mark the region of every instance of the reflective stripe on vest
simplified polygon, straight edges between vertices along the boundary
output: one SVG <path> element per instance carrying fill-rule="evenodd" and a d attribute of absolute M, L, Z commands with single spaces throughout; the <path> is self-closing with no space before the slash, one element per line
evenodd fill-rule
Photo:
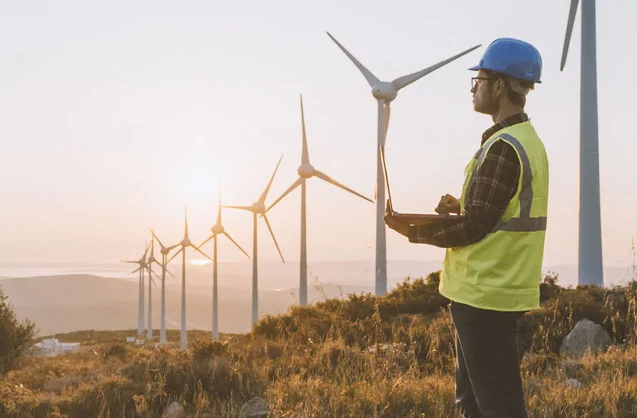
<path fill-rule="evenodd" d="M 522 161 L 522 186 L 519 195 L 520 214 L 518 218 L 512 218 L 507 221 L 498 221 L 492 232 L 500 230 L 512 232 L 522 232 L 545 231 L 547 223 L 547 217 L 542 217 L 532 218 L 530 215 L 533 198 L 532 177 L 532 171 L 528 156 L 524 148 L 516 138 L 506 133 L 502 133 L 488 141 L 486 145 L 480 149 L 476 155 L 477 159 L 476 170 L 482 163 L 487 154 L 486 150 L 490 147 L 493 142 L 500 138 L 506 139 L 515 147 Z"/>

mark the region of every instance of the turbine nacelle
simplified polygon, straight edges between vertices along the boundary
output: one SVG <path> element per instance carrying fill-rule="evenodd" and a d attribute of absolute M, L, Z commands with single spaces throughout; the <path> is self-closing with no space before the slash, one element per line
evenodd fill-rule
<path fill-rule="evenodd" d="M 180 243 L 181 246 L 185 248 L 186 247 L 190 246 L 192 243 L 190 239 L 188 238 L 184 238 Z"/>
<path fill-rule="evenodd" d="M 316 170 L 315 169 L 311 164 L 307 163 L 303 164 L 298 167 L 297 171 L 300 177 L 307 179 L 312 177 L 314 174 Z"/>
<path fill-rule="evenodd" d="M 264 203 L 262 202 L 256 202 L 251 205 L 251 210 L 255 213 L 260 214 L 264 214 L 266 210 L 266 207 Z"/>
<path fill-rule="evenodd" d="M 386 102 L 390 102 L 397 97 L 397 90 L 395 86 L 390 82 L 384 82 L 380 81 L 372 86 L 372 95 L 378 100 L 382 100 Z"/>
<path fill-rule="evenodd" d="M 216 224 L 211 228 L 211 232 L 216 235 L 221 234 L 225 232 L 225 228 L 220 224 Z"/>
<path fill-rule="evenodd" d="M 160 252 L 161 252 L 162 255 L 168 255 L 170 251 L 170 248 L 161 248 Z"/>

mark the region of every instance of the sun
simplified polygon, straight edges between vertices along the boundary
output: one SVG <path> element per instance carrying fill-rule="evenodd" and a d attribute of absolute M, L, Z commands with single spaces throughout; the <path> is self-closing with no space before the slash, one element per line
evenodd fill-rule
<path fill-rule="evenodd" d="M 212 164 L 199 164 L 189 167 L 187 172 L 186 185 L 186 193 L 189 199 L 197 201 L 198 200 L 210 198 L 212 195 L 216 195 L 219 187 L 219 179 L 218 174 Z"/>

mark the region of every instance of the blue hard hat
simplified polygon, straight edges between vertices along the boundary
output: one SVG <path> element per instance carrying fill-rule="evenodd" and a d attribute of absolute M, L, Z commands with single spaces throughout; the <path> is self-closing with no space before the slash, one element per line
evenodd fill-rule
<path fill-rule="evenodd" d="M 492 42 L 485 51 L 478 65 L 468 69 L 476 71 L 481 69 L 488 70 L 510 76 L 510 77 L 535 83 L 541 83 L 542 59 L 540 53 L 533 45 L 521 40 L 510 38 L 499 38 Z"/>

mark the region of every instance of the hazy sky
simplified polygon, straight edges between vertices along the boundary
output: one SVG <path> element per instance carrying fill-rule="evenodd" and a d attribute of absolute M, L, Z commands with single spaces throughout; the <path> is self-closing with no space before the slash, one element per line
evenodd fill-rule
<path fill-rule="evenodd" d="M 223 203 L 249 205 L 258 198 L 281 155 L 285 154 L 267 202 L 271 202 L 296 179 L 301 147 L 299 94 L 303 93 L 311 161 L 318 169 L 371 198 L 375 193 L 376 103 L 363 76 L 325 33 L 329 31 L 377 76 L 388 81 L 430 65 L 479 43 L 484 46 L 403 89 L 393 103 L 387 146 L 387 162 L 397 211 L 431 212 L 444 192 L 459 195 L 465 165 L 479 145 L 481 132 L 492 124 L 489 117 L 472 112 L 469 67 L 477 62 L 488 44 L 497 37 L 517 37 L 535 44 L 544 59 L 543 83 L 528 97 L 527 111 L 546 145 L 551 163 L 550 203 L 546 250 L 546 263 L 577 262 L 580 21 L 578 16 L 566 70 L 558 71 L 569 4 L 568 0 L 506 1 L 338 1 L 304 2 L 134 1 L 87 2 L 79 1 L 4 1 L 0 6 L 0 178 L 0 261 L 116 261 L 140 256 L 152 226 L 167 243 L 176 243 L 183 230 L 183 206 L 188 203 L 191 235 L 197 243 L 205 238 L 215 218 L 219 181 L 223 181 Z M 631 239 L 637 235 L 634 163 L 637 147 L 630 122 L 635 118 L 637 86 L 631 79 L 637 60 L 634 52 L 636 1 L 599 2 L 597 10 L 600 143 L 604 260 L 606 266 L 630 262 Z M 374 205 L 313 178 L 308 184 L 308 247 L 310 260 L 374 259 Z M 298 261 L 300 191 L 296 190 L 270 213 L 271 223 L 287 260 Z M 406 239 L 388 230 L 388 258 L 439 259 L 444 255 L 440 248 L 409 244 Z M 225 210 L 224 226 L 246 250 L 251 251 L 251 214 Z M 278 257 L 263 222 L 259 221 L 260 255 L 268 260 Z M 223 260 L 242 260 L 241 253 L 224 242 L 219 252 Z"/>

